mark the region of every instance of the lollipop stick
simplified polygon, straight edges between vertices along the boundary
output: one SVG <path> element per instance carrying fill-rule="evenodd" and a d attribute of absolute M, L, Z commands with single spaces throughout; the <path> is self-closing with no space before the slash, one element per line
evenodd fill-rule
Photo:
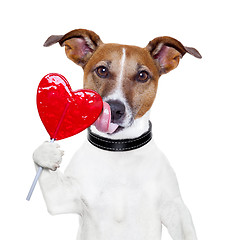
<path fill-rule="evenodd" d="M 43 168 L 39 166 L 36 174 L 32 184 L 30 188 L 29 192 L 26 199 L 28 201 L 30 201 L 30 199 L 37 183 L 40 176 L 43 170 Z M 54 142 L 54 141 L 53 137 L 50 141 L 50 142 Z"/>
<path fill-rule="evenodd" d="M 37 182 L 41 174 L 43 169 L 42 167 L 38 167 L 38 169 L 35 177 L 32 184 L 28 194 L 26 200 L 29 201 L 35 188 Z"/>

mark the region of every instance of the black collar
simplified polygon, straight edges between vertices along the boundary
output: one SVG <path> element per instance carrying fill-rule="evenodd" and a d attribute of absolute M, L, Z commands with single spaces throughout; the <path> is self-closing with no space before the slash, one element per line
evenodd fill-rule
<path fill-rule="evenodd" d="M 111 139 L 102 137 L 94 133 L 88 127 L 88 141 L 95 146 L 101 149 L 111 151 L 117 151 L 119 152 L 124 151 L 128 151 L 136 149 L 141 147 L 148 143 L 152 138 L 152 125 L 150 121 L 149 122 L 149 127 L 148 131 L 144 133 L 140 136 L 136 138 L 130 139 Z"/>

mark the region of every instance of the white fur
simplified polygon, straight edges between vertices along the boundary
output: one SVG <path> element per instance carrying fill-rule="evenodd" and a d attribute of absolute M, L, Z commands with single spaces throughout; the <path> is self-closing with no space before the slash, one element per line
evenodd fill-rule
<path fill-rule="evenodd" d="M 161 239 L 161 224 L 165 225 L 174 240 L 196 240 L 196 236 L 190 215 L 181 198 L 177 182 L 176 177 L 166 158 L 158 149 L 152 139 L 148 144 L 139 149 L 128 152 L 108 152 L 97 148 L 86 141 L 83 145 L 77 152 L 71 161 L 64 174 L 59 171 L 52 171 L 45 169 L 40 178 L 40 184 L 48 210 L 51 214 L 74 213 L 78 214 L 82 223 L 79 228 L 78 240 L 157 240 Z M 49 154 L 49 159 L 54 155 L 59 155 L 59 149 L 51 143 L 43 143 L 34 154 L 34 158 L 40 159 Z M 53 165 L 62 160 L 60 156 Z M 43 165 L 39 161 L 38 165 Z"/>
<path fill-rule="evenodd" d="M 121 91 L 123 79 L 124 67 L 125 67 L 126 55 L 126 49 L 124 48 L 122 48 L 122 55 L 120 65 L 120 73 L 118 79 L 118 88 L 117 86 L 116 91 Z"/>

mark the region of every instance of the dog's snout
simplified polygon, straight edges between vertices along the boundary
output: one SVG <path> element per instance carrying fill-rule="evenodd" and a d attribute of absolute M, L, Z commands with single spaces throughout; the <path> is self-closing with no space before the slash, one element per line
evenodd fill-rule
<path fill-rule="evenodd" d="M 121 102 L 117 100 L 112 100 L 108 101 L 108 103 L 110 105 L 111 111 L 111 121 L 114 123 L 119 123 L 120 119 L 121 121 L 125 113 L 125 105 Z"/>

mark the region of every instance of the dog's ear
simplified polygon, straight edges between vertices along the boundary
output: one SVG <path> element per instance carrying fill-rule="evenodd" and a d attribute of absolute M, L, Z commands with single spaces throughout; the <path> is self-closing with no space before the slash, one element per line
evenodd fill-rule
<path fill-rule="evenodd" d="M 160 75 L 167 73 L 177 67 L 179 63 L 179 60 L 183 57 L 185 53 L 188 53 L 192 55 L 197 58 L 202 58 L 200 54 L 196 49 L 188 47 L 184 47 L 179 41 L 173 38 L 169 37 L 158 37 L 149 42 L 149 43 L 146 48 L 150 53 L 156 64 L 159 70 Z"/>
<path fill-rule="evenodd" d="M 70 59 L 75 63 L 83 67 L 84 67 L 94 52 L 102 43 L 101 39 L 100 38 L 97 34 L 92 31 L 83 29 L 76 29 L 64 35 L 53 35 L 48 38 L 44 44 L 45 48 L 46 47 L 50 46 L 58 42 L 61 46 L 65 46 L 65 51 L 68 58 Z"/>

